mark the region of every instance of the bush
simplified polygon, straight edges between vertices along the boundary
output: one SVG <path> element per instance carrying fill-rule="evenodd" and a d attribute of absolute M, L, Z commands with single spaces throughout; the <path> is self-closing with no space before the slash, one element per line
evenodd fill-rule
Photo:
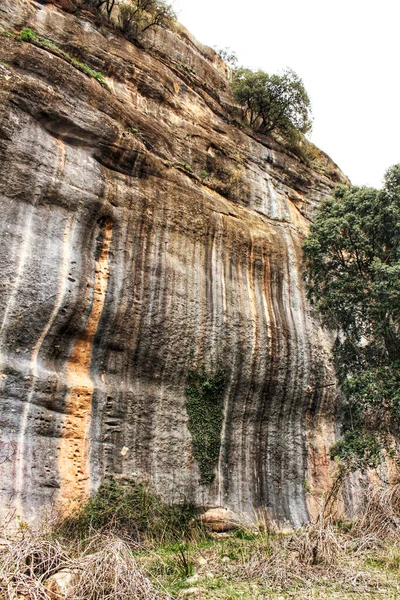
<path fill-rule="evenodd" d="M 67 548 L 61 546 L 59 542 L 39 533 L 30 531 L 4 538 L 0 554 L 0 597 L 5 599 L 28 598 L 32 600 L 50 600 L 56 598 L 67 598 L 75 600 L 137 600 L 171 600 L 167 594 L 155 588 L 139 567 L 131 548 L 126 542 L 110 535 L 96 537 L 86 541 L 86 545 L 72 544 Z M 62 594 L 60 587 L 52 588 L 51 581 L 53 576 L 61 576 L 68 575 L 64 582 L 65 587 Z"/>
<path fill-rule="evenodd" d="M 197 517 L 195 508 L 185 501 L 179 505 L 170 505 L 164 502 L 150 489 L 148 485 L 131 480 L 118 481 L 111 479 L 102 484 L 97 493 L 84 504 L 79 506 L 71 515 L 61 520 L 56 529 L 63 537 L 82 539 L 96 532 L 111 532 L 133 541 L 142 543 L 148 541 L 154 541 L 159 543 L 180 541 L 195 538 L 203 533 L 203 528 L 201 522 Z"/>
<path fill-rule="evenodd" d="M 292 70 L 288 69 L 281 75 L 270 75 L 262 71 L 255 72 L 245 68 L 239 68 L 235 72 L 232 84 L 232 89 L 235 99 L 243 108 L 245 116 L 249 121 L 251 126 L 263 133 L 270 133 L 275 130 L 286 136 L 295 136 L 296 132 L 307 133 L 311 128 L 311 110 L 310 101 L 302 81 Z"/>

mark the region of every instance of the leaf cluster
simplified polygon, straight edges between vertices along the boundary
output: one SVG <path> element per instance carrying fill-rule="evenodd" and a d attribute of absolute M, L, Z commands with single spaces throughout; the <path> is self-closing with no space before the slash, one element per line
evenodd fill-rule
<path fill-rule="evenodd" d="M 295 132 L 307 133 L 311 128 L 311 106 L 309 97 L 301 79 L 294 71 L 287 69 L 281 74 L 270 75 L 260 70 L 255 72 L 249 69 L 241 67 L 235 71 L 232 83 L 232 89 L 235 100 L 243 109 L 244 114 L 251 126 L 263 133 L 268 134 L 275 130 L 286 136 L 291 136 Z"/>
<path fill-rule="evenodd" d="M 334 353 L 334 362 L 341 388 L 346 398 L 347 427 L 364 435 L 364 431 L 375 432 L 385 446 L 388 433 L 398 435 L 400 424 L 400 164 L 387 171 L 383 190 L 364 187 L 338 188 L 332 197 L 321 203 L 308 237 L 303 245 L 309 297 L 316 305 L 326 324 L 337 331 Z"/>

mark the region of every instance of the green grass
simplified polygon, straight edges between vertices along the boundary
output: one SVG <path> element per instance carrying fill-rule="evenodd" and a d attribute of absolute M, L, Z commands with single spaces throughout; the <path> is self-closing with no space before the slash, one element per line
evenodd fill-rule
<path fill-rule="evenodd" d="M 8 30 L 2 30 L 0 33 L 0 35 L 6 37 L 10 38 L 14 38 L 17 37 L 14 33 Z"/>
<path fill-rule="evenodd" d="M 396 598 L 400 597 L 399 569 L 397 564 L 398 548 L 392 552 L 387 547 L 356 557 L 344 551 L 338 565 L 304 566 L 294 558 L 293 571 L 287 561 L 290 550 L 289 536 L 254 535 L 252 539 L 241 539 L 232 534 L 188 546 L 186 550 L 188 562 L 193 566 L 189 578 L 178 564 L 176 549 L 172 546 L 159 547 L 152 552 L 137 552 L 136 559 L 153 582 L 166 589 L 173 598 L 180 598 L 184 589 L 197 588 L 199 592 L 190 597 L 206 600 L 238 600 L 295 599 L 345 600 L 355 598 L 362 600 Z M 387 552 L 396 559 L 386 558 Z M 280 561 L 274 562 L 276 555 Z"/>
<path fill-rule="evenodd" d="M 74 67 L 88 76 L 95 79 L 103 86 L 110 90 L 112 90 L 101 72 L 96 71 L 84 63 L 82 63 L 60 48 L 50 40 L 38 35 L 32 30 L 28 28 L 24 28 L 16 38 L 17 39 L 24 42 L 30 43 L 38 47 L 45 49 L 63 59 Z"/>

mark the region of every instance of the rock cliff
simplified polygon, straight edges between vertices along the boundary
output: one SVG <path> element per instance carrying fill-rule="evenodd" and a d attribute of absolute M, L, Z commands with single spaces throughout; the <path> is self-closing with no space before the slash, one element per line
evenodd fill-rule
<path fill-rule="evenodd" d="M 0 175 L 1 229 L 0 365 L 1 413 L 0 479 L 2 508 L 10 504 L 31 520 L 50 502 L 71 500 L 94 491 L 107 473 L 150 479 L 162 497 L 179 502 L 183 497 L 202 506 L 222 506 L 238 511 L 265 509 L 273 517 L 296 525 L 308 519 L 329 479 L 327 449 L 335 437 L 336 388 L 328 357 L 330 341 L 306 301 L 302 279 L 301 243 L 314 207 L 344 176 L 322 152 L 317 169 L 306 165 L 279 145 L 231 122 L 232 104 L 225 65 L 212 50 L 201 45 L 185 30 L 158 32 L 147 52 L 136 47 L 105 26 L 97 28 L 85 14 L 74 15 L 33 0 L 1 0 L 0 28 L 17 34 L 25 26 L 54 43 L 45 49 L 3 34 L 0 55 Z M 224 377 L 220 440 L 212 481 L 204 482 L 194 452 L 187 408 L 188 372 L 214 373 L 217 367 Z M 105 76 L 105 85 L 70 64 L 56 47 Z"/>

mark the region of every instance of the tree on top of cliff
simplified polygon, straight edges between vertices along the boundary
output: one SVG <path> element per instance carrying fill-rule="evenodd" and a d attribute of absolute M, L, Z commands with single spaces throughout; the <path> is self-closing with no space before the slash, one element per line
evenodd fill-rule
<path fill-rule="evenodd" d="M 118 20 L 123 34 L 129 39 L 134 42 L 140 41 L 141 36 L 148 30 L 159 27 L 164 28 L 169 28 L 177 18 L 171 6 L 163 0 L 133 0 L 132 2 L 121 4 L 119 6 Z"/>
<path fill-rule="evenodd" d="M 338 188 L 332 197 L 321 203 L 304 246 L 306 274 L 309 296 L 315 303 L 326 324 L 338 332 L 334 349 L 334 362 L 339 381 L 346 400 L 345 436 L 332 451 L 353 466 L 375 466 L 380 448 L 390 446 L 391 434 L 398 437 L 400 428 L 400 165 L 395 165 L 386 174 L 383 190 L 362 187 Z"/>
<path fill-rule="evenodd" d="M 102 14 L 106 13 L 108 20 L 113 23 L 112 16 L 116 13 L 121 31 L 126 38 L 133 42 L 139 42 L 141 37 L 147 30 L 159 27 L 164 28 L 170 28 L 176 19 L 176 15 L 171 5 L 166 3 L 165 0 L 128 0 L 124 3 L 117 3 L 116 0 L 82 0 L 82 5 L 86 5 L 96 12 Z"/>
<path fill-rule="evenodd" d="M 235 100 L 242 106 L 245 116 L 249 119 L 250 125 L 263 133 L 270 133 L 276 129 L 282 134 L 290 136 L 295 132 L 307 133 L 311 128 L 311 107 L 309 98 L 302 81 L 292 70 L 287 69 L 280 75 L 270 75 L 260 70 L 255 72 L 245 68 L 240 68 L 235 71 L 232 83 L 232 89 Z"/>

